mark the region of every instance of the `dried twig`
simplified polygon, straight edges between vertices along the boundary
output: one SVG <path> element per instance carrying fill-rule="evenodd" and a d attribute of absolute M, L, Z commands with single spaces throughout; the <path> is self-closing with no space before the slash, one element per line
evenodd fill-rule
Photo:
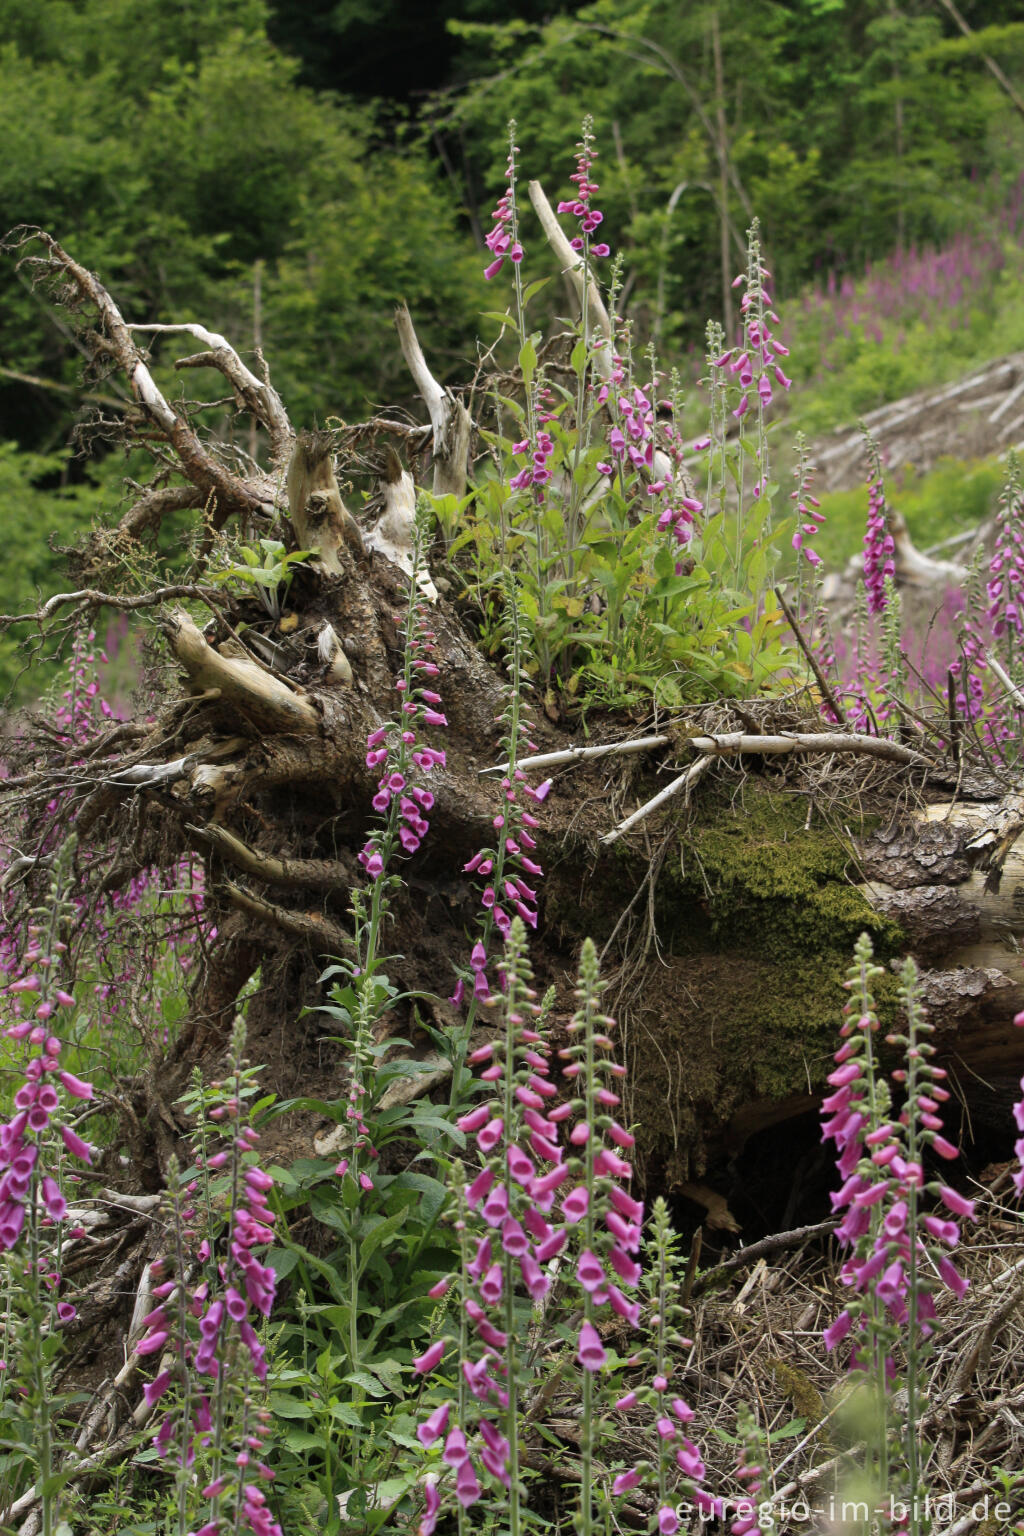
<path fill-rule="evenodd" d="M 654 797 L 601 838 L 602 845 L 608 846 L 615 842 L 634 826 L 665 804 L 669 800 L 681 792 L 689 792 L 695 784 L 709 768 L 714 760 L 713 756 L 706 755 L 693 764 Z"/>
<path fill-rule="evenodd" d="M 792 632 L 814 675 L 823 697 L 838 725 L 843 719 L 843 713 L 817 658 L 803 635 L 797 618 L 779 587 L 774 587 L 775 595 L 786 617 Z"/>
<path fill-rule="evenodd" d="M 82 609 L 109 607 L 124 611 L 132 611 L 157 606 L 172 600 L 194 600 L 213 605 L 225 603 L 224 595 L 216 589 L 192 584 L 184 584 L 158 588 L 152 591 L 133 595 L 107 593 L 88 588 L 53 595 L 36 611 L 14 615 L 0 614 L 0 626 L 5 627 L 20 623 L 45 623 L 62 607 L 73 604 Z"/>
<path fill-rule="evenodd" d="M 669 745 L 672 739 L 667 735 L 662 734 L 582 747 L 576 746 L 550 753 L 538 754 L 520 759 L 516 765 L 524 770 L 554 767 L 581 761 L 592 761 L 608 756 L 619 756 L 633 754 Z M 510 765 L 507 761 L 500 764 L 480 770 L 482 776 L 502 775 L 510 771 Z"/>

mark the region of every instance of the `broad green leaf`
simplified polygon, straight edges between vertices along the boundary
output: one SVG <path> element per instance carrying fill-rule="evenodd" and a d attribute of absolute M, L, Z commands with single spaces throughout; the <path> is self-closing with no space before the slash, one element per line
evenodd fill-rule
<path fill-rule="evenodd" d="M 389 1391 L 377 1378 L 366 1370 L 357 1370 L 346 1375 L 343 1379 L 345 1384 L 358 1387 L 372 1397 L 379 1398 L 387 1396 Z"/>

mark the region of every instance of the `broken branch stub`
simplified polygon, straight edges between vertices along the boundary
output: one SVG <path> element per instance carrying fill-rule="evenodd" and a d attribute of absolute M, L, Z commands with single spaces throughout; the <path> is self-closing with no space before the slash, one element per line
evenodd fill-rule
<path fill-rule="evenodd" d="M 287 488 L 290 515 L 302 549 L 311 551 L 326 571 L 333 575 L 341 575 L 343 568 L 340 556 L 341 545 L 347 545 L 354 555 L 362 556 L 365 551 L 361 530 L 342 500 L 333 464 L 333 436 L 327 430 L 300 434 L 295 443 L 288 469 Z"/>
<path fill-rule="evenodd" d="M 320 730 L 321 716 L 308 697 L 295 691 L 251 661 L 223 656 L 209 645 L 199 629 L 186 613 L 178 611 L 171 618 L 171 643 L 174 654 L 184 668 L 194 689 L 199 693 L 217 689 L 222 700 L 258 729 L 274 734 L 290 733 L 309 734 Z"/>
<path fill-rule="evenodd" d="M 465 493 L 471 430 L 471 420 L 465 406 L 436 380 L 430 370 L 419 342 L 408 307 L 403 301 L 396 307 L 395 322 L 404 358 L 418 390 L 428 409 L 433 436 L 432 456 L 434 468 L 433 493 L 438 496 L 448 494 L 461 498 Z"/>

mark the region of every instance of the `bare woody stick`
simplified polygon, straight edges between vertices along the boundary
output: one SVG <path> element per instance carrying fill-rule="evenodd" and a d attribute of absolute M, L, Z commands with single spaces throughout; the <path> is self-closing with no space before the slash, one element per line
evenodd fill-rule
<path fill-rule="evenodd" d="M 795 733 L 784 736 L 763 736 L 732 733 L 718 736 L 696 736 L 689 738 L 690 745 L 706 755 L 604 837 L 601 842 L 607 846 L 658 809 L 679 792 L 692 786 L 716 757 L 741 754 L 784 755 L 796 752 L 858 753 L 909 766 L 929 766 L 929 761 L 925 756 L 897 743 L 871 736 L 835 733 Z"/>
<path fill-rule="evenodd" d="M 602 845 L 608 846 L 614 843 L 640 822 L 652 814 L 681 792 L 688 794 L 692 787 L 708 770 L 714 761 L 713 755 L 706 755 L 700 758 L 654 797 L 601 838 Z"/>
<path fill-rule="evenodd" d="M 837 724 L 843 720 L 843 714 L 827 679 L 817 659 L 803 636 L 797 619 L 780 588 L 774 587 L 775 595 L 786 617 L 792 632 L 810 667 L 821 691 L 823 697 Z"/>
<path fill-rule="evenodd" d="M 525 770 L 529 768 L 537 769 L 561 766 L 576 762 L 597 760 L 604 757 L 635 754 L 670 744 L 671 738 L 665 734 L 581 747 L 572 747 L 554 752 L 534 755 L 520 760 L 517 765 Z M 508 772 L 511 765 L 507 762 L 480 770 L 482 776 L 501 775 Z"/>

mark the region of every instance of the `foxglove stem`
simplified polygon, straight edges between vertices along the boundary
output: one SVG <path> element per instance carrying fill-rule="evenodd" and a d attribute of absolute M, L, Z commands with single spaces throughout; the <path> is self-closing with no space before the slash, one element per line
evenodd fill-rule
<path fill-rule="evenodd" d="M 916 1178 L 910 1181 L 906 1196 L 908 1209 L 907 1226 L 909 1249 L 907 1264 L 907 1402 L 903 1438 L 908 1477 L 908 1490 L 914 1509 L 923 1490 L 920 1486 L 918 1427 L 920 1417 L 918 1364 L 920 1341 L 918 1251 L 919 1184 Z M 918 973 L 914 960 L 908 957 L 902 969 L 900 979 L 900 999 L 907 1017 L 907 1114 L 906 1128 L 907 1162 L 917 1168 L 921 1165 L 924 1149 L 919 1143 L 919 1098 L 922 1091 L 920 1068 L 922 1060 L 919 1038 L 923 1021 Z"/>
<path fill-rule="evenodd" d="M 845 1185 L 831 1200 L 835 1208 L 852 1201 L 852 1185 L 883 1181 L 884 1169 L 865 1159 L 864 1135 L 886 1121 L 891 1102 L 887 1083 L 879 1078 L 872 1039 L 879 1027 L 871 986 L 883 969 L 874 963 L 870 938 L 865 932 L 857 941 L 853 963 L 845 986 L 852 998 L 844 1007 L 842 1065 L 828 1078 L 835 1091 L 823 1104 L 823 1114 L 833 1113 L 823 1128 L 823 1139 L 834 1139 L 842 1154 L 836 1163 Z M 875 1396 L 874 1437 L 867 1452 L 880 1487 L 887 1488 L 888 1454 L 887 1402 L 884 1386 L 889 1342 L 881 1304 L 874 1284 L 867 1284 L 867 1294 L 856 1293 L 847 1304 L 842 1317 L 855 1320 L 860 1330 L 856 1339 L 866 1342 L 870 1361 L 866 1364 L 855 1354 L 850 1365 L 863 1373 L 867 1389 Z M 865 1221 L 863 1209 L 852 1206 L 836 1234 L 841 1242 L 858 1243 L 857 1254 L 865 1257 L 876 1249 L 883 1222 L 879 1203 L 870 1204 Z M 826 1330 L 826 1345 L 844 1335 Z"/>
<path fill-rule="evenodd" d="M 524 868 L 523 846 L 533 851 L 534 840 L 528 827 L 536 824 L 521 802 L 524 795 L 534 803 L 544 798 L 551 783 L 531 790 L 519 765 L 524 746 L 530 751 L 525 696 L 530 684 L 525 671 L 526 649 L 517 585 L 510 570 L 503 573 L 507 630 L 505 656 L 509 677 L 508 702 L 502 716 L 505 728 L 501 746 L 507 766 L 499 815 L 494 821 L 496 836 L 493 848 L 482 849 L 464 870 L 474 874 L 482 862 L 487 868 L 487 884 L 481 899 L 485 909 L 478 942 L 482 963 L 471 962 L 474 972 L 474 988 L 469 999 L 466 1022 L 456 1044 L 450 1103 L 455 1107 L 465 1092 L 465 1064 L 480 997 L 488 993 L 486 967 L 497 931 L 504 942 L 514 920 L 504 909 L 510 872 L 517 881 Z M 536 925 L 536 913 L 519 901 L 515 903 L 518 918 Z M 527 872 L 538 879 L 544 871 L 530 859 Z"/>
<path fill-rule="evenodd" d="M 581 959 L 579 986 L 580 994 L 579 1007 L 574 1024 L 578 1024 L 585 1048 L 582 1075 L 584 1087 L 584 1122 L 590 1129 L 585 1145 L 583 1186 L 587 1195 L 586 1213 L 581 1224 L 584 1250 L 592 1253 L 596 1251 L 596 1197 L 595 1146 L 599 1144 L 596 1132 L 596 1080 L 594 1038 L 598 1026 L 600 989 L 596 952 L 591 944 L 586 944 Z M 582 1386 L 582 1415 L 580 1429 L 581 1487 L 578 1529 L 580 1536 L 591 1536 L 594 1521 L 593 1498 L 594 1419 L 594 1371 L 584 1367 Z M 583 1310 L 585 1326 L 595 1329 L 596 1313 L 593 1288 L 587 1287 L 583 1294 Z"/>
<path fill-rule="evenodd" d="M 526 929 L 518 919 L 508 933 L 503 964 L 505 1044 L 504 1055 L 504 1124 L 509 1147 L 515 1144 L 513 1129 L 519 1120 L 514 1065 L 519 1033 L 530 1004 Z M 505 1356 L 507 1403 L 505 1413 L 505 1433 L 509 1448 L 509 1536 L 520 1536 L 522 1524 L 522 1495 L 519 1460 L 519 1356 L 516 1311 L 516 1293 L 519 1280 L 519 1266 L 506 1244 L 502 1243 L 504 1329 L 508 1339 Z M 511 1177 L 507 1157 L 504 1171 L 508 1209 L 512 1209 Z"/>
<path fill-rule="evenodd" d="M 653 1373 L 649 1380 L 626 1393 L 614 1406 L 621 1412 L 632 1408 L 638 1401 L 654 1413 L 657 1432 L 657 1462 L 653 1468 L 649 1459 L 637 1461 L 614 1479 L 612 1492 L 618 1496 L 647 1483 L 644 1473 L 654 1472 L 659 1498 L 648 1527 L 659 1536 L 675 1536 L 680 1527 L 678 1512 L 669 1499 L 687 1496 L 703 1515 L 718 1516 L 722 1510 L 701 1488 L 706 1470 L 699 1450 L 686 1432 L 695 1414 L 671 1383 L 675 1361 L 693 1345 L 679 1330 L 685 1312 L 680 1301 L 678 1238 L 673 1231 L 665 1199 L 659 1195 L 652 1209 L 648 1243 L 649 1259 L 642 1281 L 655 1342 L 636 1351 L 632 1363 Z M 671 1490 L 668 1480 L 673 1467 L 684 1475 L 681 1483 L 677 1475 Z"/>
<path fill-rule="evenodd" d="M 608 1111 L 620 1102 L 612 1087 L 625 1072 L 609 1055 L 614 1021 L 599 1010 L 603 988 L 595 945 L 587 938 L 582 947 L 577 988 L 577 1009 L 567 1030 L 570 1043 L 558 1051 L 566 1074 L 580 1095 L 551 1113 L 553 1117 L 579 1116 L 569 1134 L 569 1145 L 582 1150 L 567 1159 L 566 1170 L 576 1184 L 562 1200 L 562 1215 L 577 1228 L 580 1247 L 575 1273 L 584 1294 L 576 1358 L 582 1370 L 583 1419 L 580 1438 L 581 1486 L 576 1528 L 584 1536 L 594 1530 L 594 1457 L 600 1425 L 596 1422 L 597 1376 L 607 1366 L 607 1354 L 596 1325 L 598 1308 L 608 1306 L 636 1327 L 640 1307 L 628 1300 L 619 1286 L 634 1287 L 640 1278 L 640 1266 L 629 1256 L 639 1248 L 642 1206 L 631 1198 L 617 1181 L 629 1179 L 632 1169 L 619 1150 L 633 1146 L 633 1137 Z"/>
<path fill-rule="evenodd" d="M 587 387 L 591 352 L 590 335 L 591 234 L 604 216 L 591 206 L 591 199 L 600 187 L 590 179 L 590 173 L 597 156 L 593 136 L 593 119 L 588 115 L 583 120 L 581 141 L 577 145 L 577 167 L 572 180 L 576 183 L 577 193 L 571 205 L 559 203 L 559 212 L 569 207 L 580 220 L 580 235 L 571 243 L 579 249 L 582 280 L 580 295 L 580 336 L 586 352 L 583 364 L 577 372 L 576 426 L 574 437 L 572 470 L 566 518 L 567 540 L 570 549 L 576 549 L 582 534 L 581 519 L 582 488 L 580 482 L 579 467 L 588 439 Z M 570 582 L 566 595 L 574 596 L 575 583 Z M 601 247 L 607 255 L 607 244 Z"/>
<path fill-rule="evenodd" d="M 387 871 L 400 846 L 408 854 L 414 853 L 429 828 L 425 813 L 432 809 L 434 796 L 413 778 L 430 773 L 435 765 L 445 766 L 445 752 L 426 746 L 417 740 L 418 725 L 447 726 L 436 690 L 425 686 L 438 675 L 438 666 L 430 659 L 434 650 L 434 634 L 424 623 L 422 608 L 424 601 L 415 578 L 424 566 L 423 552 L 427 534 L 427 513 L 422 504 L 417 511 L 414 533 L 409 601 L 404 621 L 402 674 L 394 683 L 402 704 L 397 716 L 367 737 L 367 766 L 384 767 L 373 804 L 384 824 L 372 833 L 357 858 L 369 877 L 370 903 L 368 914 L 364 889 L 353 892 L 354 929 L 359 968 L 364 977 L 372 978 L 377 965 L 381 935 L 390 905 L 390 892 L 398 879 Z"/>
<path fill-rule="evenodd" d="M 867 593 L 869 613 L 874 614 L 883 612 L 887 603 L 886 578 L 895 578 L 895 546 L 887 515 L 888 513 L 880 451 L 877 443 L 862 422 L 861 429 L 864 436 L 869 468 L 868 486 L 869 492 L 869 508 L 864 543 L 864 585 Z"/>
<path fill-rule="evenodd" d="M 726 384 L 721 365 L 725 346 L 725 333 L 719 322 L 709 321 L 706 330 L 706 362 L 708 371 L 705 377 L 708 389 L 709 411 L 709 429 L 707 447 L 707 470 L 705 503 L 709 516 L 714 502 L 724 527 L 727 491 L 726 460 L 727 416 Z"/>
<path fill-rule="evenodd" d="M 19 1413 L 31 1412 L 43 1536 L 53 1536 L 62 1493 L 53 1487 L 53 1428 L 50 1383 L 53 1357 L 52 1340 L 61 1322 L 74 1316 L 74 1306 L 58 1300 L 63 1230 L 68 1205 L 60 1187 L 60 1142 L 69 1153 L 88 1161 L 92 1150 L 67 1123 L 56 1120 L 62 1109 L 58 1083 L 73 1100 L 92 1098 L 92 1086 L 61 1067 L 62 1041 L 54 1031 L 59 1008 L 72 1005 L 75 999 L 60 986 L 59 957 L 66 951 L 58 932 L 74 911 L 62 893 L 74 843 L 70 838 L 56 851 L 45 924 L 30 922 L 25 930 L 29 943 L 3 998 L 14 1020 L 3 1033 L 13 1042 L 27 1041 L 30 1053 L 21 1085 L 14 1094 L 12 1119 L 0 1129 L 0 1245 L 9 1251 L 9 1273 L 16 1278 L 22 1337 L 15 1346 L 8 1304 L 5 1371 L 20 1378 L 16 1396 Z M 31 1010 L 33 1020 L 21 1016 L 22 1005 Z"/>
<path fill-rule="evenodd" d="M 1012 676 L 1015 660 L 1015 649 L 1024 634 L 1024 500 L 1022 496 L 1021 467 L 1017 454 L 1012 448 L 1007 455 L 1007 476 L 999 501 L 996 544 L 989 566 L 986 588 L 989 601 L 988 614 L 994 638 L 1002 643 L 1003 659 Z"/>

